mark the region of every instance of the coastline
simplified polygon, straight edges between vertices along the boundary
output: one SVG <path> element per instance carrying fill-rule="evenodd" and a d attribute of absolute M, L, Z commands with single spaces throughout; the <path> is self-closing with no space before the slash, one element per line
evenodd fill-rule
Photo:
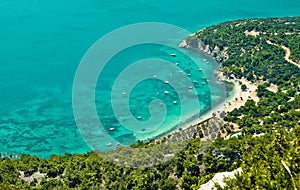
<path fill-rule="evenodd" d="M 200 115 L 200 118 L 193 118 L 199 114 L 190 114 L 193 115 L 188 117 L 181 123 L 183 124 L 176 125 L 172 128 L 168 130 L 162 131 L 157 135 L 148 136 L 145 138 L 141 138 L 137 140 L 145 141 L 158 140 L 173 134 L 177 133 L 182 130 L 188 130 L 188 129 L 196 127 L 204 122 L 205 122 L 211 119 L 215 113 L 225 111 L 225 105 L 230 102 L 234 101 L 234 100 L 240 93 L 238 86 L 238 84 L 234 82 L 226 80 L 226 81 L 234 84 L 233 90 L 229 93 L 233 93 L 229 95 L 231 96 L 226 97 L 226 99 L 217 103 L 217 105 L 213 107 L 202 115 Z M 220 79 L 219 77 L 216 78 Z"/>
<path fill-rule="evenodd" d="M 201 127 L 205 124 L 209 124 L 211 120 L 213 124 L 215 119 L 220 120 L 220 113 L 225 112 L 230 112 L 235 109 L 239 108 L 245 104 L 247 100 L 251 99 L 257 102 L 258 98 L 256 95 L 256 91 L 257 85 L 253 84 L 248 81 L 244 79 L 238 80 L 236 79 L 232 80 L 225 80 L 234 84 L 233 94 L 217 105 L 205 113 L 199 118 L 193 119 L 187 122 L 180 126 L 180 128 L 176 128 L 172 130 L 167 131 L 151 139 L 157 144 L 165 143 L 164 140 L 168 139 L 172 139 L 173 135 L 175 137 L 179 133 L 184 135 L 189 134 L 187 139 L 191 139 L 197 133 L 191 134 L 191 132 L 196 131 L 200 128 L 204 134 L 204 129 Z M 199 138 L 203 141 L 212 140 L 211 134 Z M 242 84 L 245 84 L 249 89 L 243 92 L 241 86 L 239 82 L 243 81 Z M 230 123 L 233 127 L 235 132 L 239 132 L 238 125 Z M 226 139 L 231 135 L 223 132 L 222 136 Z M 222 119 L 221 119 L 223 123 L 227 123 Z M 150 138 L 146 140 L 151 142 Z M 170 143 L 167 140 L 166 143 Z"/>
<path fill-rule="evenodd" d="M 214 107 L 205 113 L 199 118 L 198 118 L 186 123 L 181 127 L 183 131 L 184 130 L 189 129 L 189 128 L 197 126 L 202 123 L 212 118 L 215 113 L 225 111 L 224 108 L 224 104 L 225 104 L 231 101 L 235 98 L 235 94 L 237 94 L 236 88 L 234 85 L 233 93 L 232 95 L 228 97 L 223 101 L 218 103 L 218 105 Z"/>
<path fill-rule="evenodd" d="M 225 77 L 222 71 L 218 71 L 215 77 L 222 82 L 228 82 L 233 84 L 233 90 L 229 93 L 231 93 L 224 101 L 218 102 L 216 106 L 206 112 L 199 118 L 194 118 L 193 120 L 194 115 L 185 120 L 180 127 L 177 126 L 170 130 L 167 130 L 158 135 L 154 135 L 144 139 L 138 139 L 144 141 L 149 141 L 154 140 L 154 142 L 159 141 L 171 135 L 171 136 L 181 131 L 188 131 L 192 129 L 196 130 L 197 127 L 208 121 L 213 118 L 218 113 L 225 112 L 230 112 L 241 107 L 245 104 L 247 100 L 251 99 L 258 103 L 259 98 L 257 96 L 256 91 L 258 84 L 251 82 L 244 78 L 240 79 Z M 216 46 L 211 52 L 208 45 L 203 44 L 198 38 L 195 38 L 196 33 L 189 36 L 179 44 L 179 47 L 189 49 L 205 56 L 212 60 L 217 61 L 217 64 L 221 67 L 220 59 L 227 59 L 228 57 L 225 51 L 220 51 Z M 246 90 L 242 90 L 242 85 L 247 86 Z M 189 44 L 187 41 L 187 39 L 193 39 Z M 206 139 L 205 137 L 202 139 Z"/>

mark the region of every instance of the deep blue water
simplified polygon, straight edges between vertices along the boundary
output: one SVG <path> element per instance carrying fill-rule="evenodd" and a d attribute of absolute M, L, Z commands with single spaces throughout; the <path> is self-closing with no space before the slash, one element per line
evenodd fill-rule
<path fill-rule="evenodd" d="M 75 124 L 72 111 L 72 86 L 75 73 L 81 59 L 87 50 L 93 43 L 104 35 L 120 27 L 140 22 L 162 22 L 172 24 L 192 32 L 210 25 L 230 20 L 246 18 L 291 16 L 300 15 L 300 1 L 296 0 L 254 0 L 250 1 L 234 0 L 201 1 L 197 0 L 177 1 L 163 0 L 159 1 L 141 0 L 123 1 L 93 0 L 82 1 L 40 0 L 1 0 L 0 5 L 0 21 L 1 25 L 0 36 L 1 47 L 0 80 L 0 152 L 26 153 L 46 157 L 53 153 L 62 154 L 66 152 L 79 153 L 91 151 L 82 138 Z M 111 135 L 118 141 L 128 145 L 137 139 L 128 129 L 122 129 L 114 118 L 108 115 L 112 112 L 108 107 L 110 99 L 106 93 L 111 89 L 112 70 L 118 67 L 115 63 L 111 68 L 107 68 L 108 75 L 101 80 L 107 81 L 107 86 L 97 86 L 96 100 L 99 117 L 106 125 L 107 130 L 112 124 L 117 130 Z M 143 105 L 148 105 L 154 98 L 161 98 L 156 93 L 166 87 L 154 80 L 149 80 L 137 85 L 131 95 L 130 109 L 135 117 L 142 116 L 142 120 L 149 120 L 149 111 Z M 128 64 L 132 61 L 147 57 L 154 57 L 172 61 L 187 63 L 187 57 L 179 56 L 173 60 L 169 57 L 170 49 L 150 45 L 142 48 L 130 49 L 112 61 Z M 162 97 L 171 115 L 167 123 L 176 120 L 176 115 L 180 115 L 180 110 L 169 102 L 177 100 L 175 94 L 170 93 L 170 97 L 166 99 Z M 198 64 L 207 70 L 212 72 L 214 67 L 204 62 L 199 55 Z M 201 80 L 202 74 L 192 75 L 197 81 Z M 156 89 L 154 94 L 143 98 L 144 94 L 152 91 Z M 200 89 L 203 97 L 208 88 L 204 87 Z M 209 103 L 202 102 L 204 110 L 209 108 Z M 190 72 L 195 72 L 196 68 L 190 68 Z M 178 38 L 178 42 L 186 36 L 182 36 Z M 148 92 L 144 91 L 146 85 Z"/>

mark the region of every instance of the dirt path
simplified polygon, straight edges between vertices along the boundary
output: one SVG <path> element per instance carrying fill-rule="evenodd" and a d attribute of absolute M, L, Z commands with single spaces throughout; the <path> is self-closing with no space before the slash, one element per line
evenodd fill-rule
<path fill-rule="evenodd" d="M 282 45 L 281 46 L 277 44 L 270 42 L 272 41 L 267 40 L 266 42 L 271 45 L 274 45 L 280 47 L 285 50 L 286 54 L 285 56 L 285 60 L 290 63 L 293 64 L 299 68 L 300 68 L 300 64 L 297 63 L 289 58 L 291 54 L 291 52 L 289 48 Z"/>

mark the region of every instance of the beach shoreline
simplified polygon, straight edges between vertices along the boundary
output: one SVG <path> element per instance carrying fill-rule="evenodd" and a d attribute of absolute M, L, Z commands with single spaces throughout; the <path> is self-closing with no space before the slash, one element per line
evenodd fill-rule
<path fill-rule="evenodd" d="M 147 140 L 153 141 L 156 143 L 162 143 L 164 139 L 174 136 L 179 133 L 184 134 L 189 133 L 189 131 L 195 131 L 204 124 L 209 122 L 215 118 L 220 119 L 225 123 L 224 120 L 219 117 L 222 112 L 226 113 L 244 106 L 247 100 L 251 99 L 257 102 L 259 99 L 256 94 L 257 85 L 250 82 L 245 79 L 236 79 L 232 80 L 225 80 L 228 82 L 233 82 L 234 86 L 233 94 L 217 105 L 205 113 L 199 118 L 193 119 L 190 121 L 185 123 L 178 128 L 165 132 L 153 138 L 144 139 Z M 201 138 L 201 140 L 213 140 L 209 135 Z M 235 132 L 239 132 L 238 127 L 232 124 Z M 247 86 L 247 90 L 243 91 L 241 87 L 243 84 Z M 227 134 L 223 136 L 225 139 L 231 134 Z M 190 135 L 188 139 L 192 139 L 194 135 Z"/>
<path fill-rule="evenodd" d="M 217 113 L 226 112 L 224 113 L 230 112 L 241 107 L 245 105 L 246 101 L 250 99 L 255 100 L 253 101 L 258 102 L 259 98 L 257 96 L 256 92 L 258 84 L 251 82 L 244 78 L 239 79 L 226 77 L 224 75 L 221 71 L 217 71 L 217 74 L 215 75 L 216 79 L 222 82 L 227 82 L 233 84 L 233 89 L 231 92 L 232 94 L 222 101 L 217 103 L 217 105 L 213 107 L 198 118 L 193 119 L 194 115 L 185 120 L 182 125 L 175 127 L 170 130 L 165 131 L 158 135 L 154 135 L 144 139 L 138 139 L 143 141 L 160 140 L 169 136 L 177 133 L 182 130 L 184 131 L 196 128 L 205 122 L 211 120 Z M 214 57 L 212 53 L 216 52 L 221 55 L 227 57 L 226 52 L 222 52 L 215 50 L 212 52 L 209 51 L 209 45 L 200 45 L 201 42 L 197 39 L 197 44 L 198 42 L 197 48 L 193 47 L 188 44 L 186 40 L 183 40 L 179 45 L 180 48 L 186 48 L 199 53 L 212 60 L 213 61 L 217 61 L 217 64 L 222 64 L 218 60 L 218 56 Z M 246 89 L 243 90 L 242 85 L 246 85 Z M 196 33 L 189 36 L 189 37 L 194 37 Z"/>

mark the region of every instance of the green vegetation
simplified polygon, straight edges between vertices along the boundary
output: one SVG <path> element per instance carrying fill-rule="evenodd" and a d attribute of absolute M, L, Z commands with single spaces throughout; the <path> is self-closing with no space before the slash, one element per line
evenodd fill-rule
<path fill-rule="evenodd" d="M 300 17 L 271 19 L 256 19 L 228 22 L 208 28 L 197 33 L 197 37 L 201 39 L 202 43 L 209 46 L 213 56 L 220 61 L 223 71 L 227 77 L 246 78 L 254 82 L 260 82 L 256 93 L 260 99 L 257 103 L 249 99 L 244 106 L 229 113 L 221 112 L 220 116 L 226 123 L 221 127 L 214 127 L 206 124 L 196 129 L 197 135 L 185 144 L 178 143 L 172 148 L 184 148 L 173 157 L 160 164 L 148 167 L 131 168 L 122 161 L 122 156 L 131 155 L 129 165 L 134 166 L 141 163 L 148 165 L 153 159 L 164 160 L 166 156 L 157 150 L 171 150 L 171 147 L 148 143 L 139 142 L 129 148 L 122 147 L 117 152 L 119 156 L 116 162 L 110 162 L 106 159 L 117 154 L 113 151 L 106 154 L 93 152 L 85 154 L 72 154 L 67 153 L 63 156 L 54 155 L 47 159 L 43 159 L 33 156 L 24 155 L 19 159 L 2 158 L 0 162 L 0 189 L 139 189 L 160 189 L 164 190 L 179 189 L 199 189 L 200 185 L 211 179 L 215 173 L 233 170 L 240 167 L 244 171 L 235 179 L 229 180 L 225 189 L 300 189 L 300 96 L 300 69 L 284 59 L 285 51 L 279 47 L 266 43 L 267 40 L 290 48 L 292 53 L 290 58 L 296 62 L 300 61 L 300 42 L 299 38 L 300 26 Z M 225 140 L 220 135 L 234 131 L 233 123 L 238 126 L 241 135 Z M 202 142 L 199 137 L 204 137 L 209 135 L 216 140 Z M 258 36 L 245 35 L 245 30 L 260 32 Z M 277 93 L 269 90 L 271 84 L 278 85 Z M 140 148 L 156 150 L 151 152 L 139 153 Z M 219 47 L 220 52 L 214 52 L 215 46 Z M 141 155 L 145 159 L 140 159 Z M 247 90 L 244 86 L 243 90 Z"/>
<path fill-rule="evenodd" d="M 123 166 L 103 160 L 103 157 L 93 152 L 81 155 L 73 155 L 67 154 L 63 156 L 59 156 L 53 155 L 50 159 L 46 160 L 41 159 L 32 156 L 24 155 L 20 159 L 16 160 L 3 159 L 0 163 L 0 182 L 1 180 L 0 188 L 9 189 L 10 186 L 13 189 L 30 187 L 34 187 L 42 189 L 51 189 L 57 187 L 88 189 L 92 187 L 96 189 L 173 189 L 181 188 L 184 189 L 193 189 L 199 187 L 200 184 L 208 180 L 215 172 L 228 170 L 237 168 L 241 163 L 240 159 L 242 155 L 256 144 L 261 143 L 259 139 L 248 136 L 241 139 L 233 138 L 226 141 L 220 138 L 213 142 L 205 142 L 201 143 L 200 138 L 192 139 L 184 150 L 179 153 L 172 159 L 162 164 L 149 168 L 144 167 L 135 169 Z M 39 181 L 33 180 L 29 184 L 18 178 L 20 171 L 26 171 L 25 175 L 29 176 L 37 172 L 46 174 L 46 177 Z"/>
<path fill-rule="evenodd" d="M 277 44 L 283 45 L 291 49 L 291 57 L 295 62 L 299 62 L 300 58 L 299 43 L 300 35 L 300 17 L 294 17 L 292 18 L 285 18 L 275 19 L 271 18 L 267 19 L 251 19 L 239 21 L 228 22 L 210 27 L 197 33 L 197 37 L 202 41 L 203 45 L 209 45 L 211 53 L 216 56 L 219 53 L 213 53 L 215 47 L 219 47 L 220 51 L 225 50 L 228 57 L 227 59 L 225 55 L 220 55 L 219 59 L 222 63 L 222 71 L 228 76 L 233 75 L 237 78 L 244 77 L 251 81 L 261 80 L 268 81 L 281 87 L 286 87 L 291 83 L 297 86 L 300 82 L 300 70 L 294 65 L 289 63 L 284 59 L 285 55 L 285 51 L 281 48 L 267 43 L 268 40 Z M 249 35 L 245 35 L 245 31 L 252 31 L 259 32 L 258 36 Z"/>
<path fill-rule="evenodd" d="M 296 88 L 292 88 L 286 92 L 279 91 L 275 93 L 271 92 L 266 89 L 265 85 L 259 85 L 257 92 L 260 99 L 257 104 L 252 100 L 248 100 L 245 105 L 239 109 L 236 109 L 231 112 L 227 114 L 223 120 L 233 122 L 238 124 L 243 133 L 248 134 L 258 134 L 266 132 L 271 132 L 272 130 L 279 129 L 283 127 L 289 129 L 299 125 L 300 117 L 300 94 L 295 94 Z"/>
<path fill-rule="evenodd" d="M 283 130 L 265 135 L 261 137 L 254 137 L 247 135 L 237 138 L 235 137 L 228 140 L 218 138 L 213 142 L 200 142 L 199 138 L 191 140 L 185 149 L 178 154 L 172 159 L 162 164 L 149 168 L 144 167 L 135 169 L 104 161 L 102 157 L 95 153 L 91 153 L 80 155 L 73 155 L 67 154 L 63 156 L 53 156 L 47 160 L 40 159 L 32 156 L 24 155 L 18 160 L 3 159 L 0 163 L 0 189 L 25 189 L 23 188 L 46 189 L 60 188 L 67 189 L 71 188 L 82 189 L 193 189 L 198 189 L 200 185 L 213 177 L 214 173 L 235 169 L 241 165 L 244 172 L 237 180 L 230 181 L 228 188 L 235 187 L 247 187 L 252 188 L 256 185 L 263 187 L 267 186 L 266 179 L 272 178 L 274 187 L 290 187 L 292 179 L 287 171 L 281 163 L 282 160 L 286 163 L 291 171 L 293 179 L 299 188 L 299 158 L 299 154 L 300 127 L 288 133 Z M 30 176 L 37 172 L 47 174 L 40 180 L 33 180 L 28 183 L 22 180 L 18 177 L 20 171 L 26 171 L 25 176 Z M 273 174 L 278 176 L 273 179 Z M 265 174 L 269 178 L 264 178 Z"/>
<path fill-rule="evenodd" d="M 251 152 L 244 155 L 242 164 L 243 174 L 236 177 L 238 178 L 228 181 L 226 189 L 296 189 L 300 188 L 300 126 L 294 128 L 293 132 L 288 133 L 284 130 L 280 130 L 280 132 L 274 134 L 270 141 L 264 141 L 260 144 L 257 144 Z"/>

